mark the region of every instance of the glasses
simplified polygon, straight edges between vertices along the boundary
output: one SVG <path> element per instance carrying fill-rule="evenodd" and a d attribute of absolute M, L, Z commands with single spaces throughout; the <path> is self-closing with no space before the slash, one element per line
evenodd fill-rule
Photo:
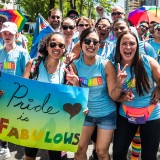
<path fill-rule="evenodd" d="M 83 26 L 88 27 L 89 27 L 89 24 L 80 24 L 77 26 L 81 27 L 85 27 Z"/>
<path fill-rule="evenodd" d="M 119 16 L 123 14 L 124 13 L 118 12 L 113 12 L 112 11 L 111 16 L 115 16 L 118 15 Z"/>
<path fill-rule="evenodd" d="M 68 16 L 72 19 L 77 19 L 79 17 L 77 16 Z"/>
<path fill-rule="evenodd" d="M 150 28 L 142 24 L 138 25 L 144 29 L 148 30 Z"/>
<path fill-rule="evenodd" d="M 68 29 L 72 30 L 76 27 L 74 26 L 70 26 L 64 25 L 62 26 L 63 30 L 68 30 Z"/>
<path fill-rule="evenodd" d="M 49 44 L 50 48 L 55 48 L 57 46 L 62 49 L 66 48 L 65 47 L 65 44 L 61 43 L 57 44 L 56 42 L 52 42 Z"/>
<path fill-rule="evenodd" d="M 60 19 L 60 16 L 51 16 L 52 19 Z"/>
<path fill-rule="evenodd" d="M 160 27 L 159 27 L 154 30 L 160 31 Z"/>
<path fill-rule="evenodd" d="M 100 30 L 104 29 L 108 31 L 110 30 L 110 27 L 106 26 L 108 25 L 104 25 L 100 24 L 102 25 L 98 25 L 98 29 Z"/>
<path fill-rule="evenodd" d="M 95 46 L 100 42 L 96 40 L 87 39 L 87 38 L 83 40 L 84 42 L 84 44 L 89 45 L 91 44 L 92 41 L 94 46 Z"/>

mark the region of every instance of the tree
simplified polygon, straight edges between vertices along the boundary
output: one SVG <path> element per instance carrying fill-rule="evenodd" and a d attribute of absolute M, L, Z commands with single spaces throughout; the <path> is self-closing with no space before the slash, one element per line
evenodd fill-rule
<path fill-rule="evenodd" d="M 50 0 L 49 10 L 50 9 L 51 9 L 55 7 L 55 0 Z"/>
<path fill-rule="evenodd" d="M 63 13 L 63 15 L 66 15 L 69 10 L 72 9 L 76 9 L 79 14 L 82 15 L 87 16 L 90 18 L 96 18 L 97 12 L 96 14 L 95 6 L 98 4 L 102 6 L 106 9 L 106 13 L 109 13 L 114 3 L 118 1 L 119 0 L 111 0 L 113 1 L 107 0 L 15 0 L 24 10 L 24 14 L 27 15 L 28 18 L 32 20 L 30 21 L 35 21 L 38 16 L 39 12 L 46 20 L 48 16 L 47 14 L 48 12 L 51 8 L 60 8 Z M 2 2 L 6 2 L 9 3 L 13 1 L 11 0 L 2 0 Z"/>
<path fill-rule="evenodd" d="M 71 3 L 70 4 L 71 9 L 75 9 L 76 11 L 76 0 L 66 0 Z"/>

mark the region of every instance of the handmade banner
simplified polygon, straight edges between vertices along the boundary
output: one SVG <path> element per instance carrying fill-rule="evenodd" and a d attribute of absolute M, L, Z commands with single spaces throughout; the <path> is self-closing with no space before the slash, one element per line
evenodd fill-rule
<path fill-rule="evenodd" d="M 87 107 L 88 95 L 89 90 L 86 88 L 75 87 L 64 85 L 53 84 L 35 81 L 11 75 L 5 73 L 1 73 L 0 82 L 0 89 L 4 90 L 5 94 L 0 97 L 0 139 L 13 143 L 18 145 L 51 150 L 58 150 L 77 152 L 77 145 L 79 141 L 84 120 L 85 116 L 83 112 Z"/>

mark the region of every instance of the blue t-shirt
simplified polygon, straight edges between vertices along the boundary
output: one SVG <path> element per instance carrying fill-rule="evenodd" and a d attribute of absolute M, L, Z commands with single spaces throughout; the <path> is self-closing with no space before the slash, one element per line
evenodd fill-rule
<path fill-rule="evenodd" d="M 104 47 L 102 48 L 99 47 L 98 53 L 97 54 L 101 56 L 103 59 L 107 59 L 107 57 L 111 54 L 113 50 L 115 45 L 112 43 L 108 41 L 106 41 Z"/>
<path fill-rule="evenodd" d="M 148 41 L 148 42 L 154 49 L 157 56 L 157 58 L 160 65 L 160 43 L 155 42 L 153 38 L 150 38 Z"/>
<path fill-rule="evenodd" d="M 26 64 L 30 59 L 30 57 L 28 51 L 22 48 L 23 47 L 16 46 L 15 48 L 8 52 L 5 51 L 5 48 L 1 49 L 0 52 L 0 67 L 1 71 L 5 72 L 6 73 L 12 74 L 13 75 L 22 76 L 24 72 Z"/>
<path fill-rule="evenodd" d="M 130 68 L 129 65 L 126 69 L 127 75 L 125 82 L 123 86 L 123 92 L 125 92 L 127 90 L 131 90 L 135 97 L 134 98 L 131 102 L 122 102 L 127 106 L 128 106 L 136 108 L 142 108 L 147 107 L 151 105 L 151 96 L 155 86 L 154 85 L 154 81 L 153 79 L 151 67 L 148 58 L 148 56 L 144 55 L 142 55 L 142 60 L 146 71 L 148 76 L 151 83 L 151 90 L 150 88 L 149 93 L 146 93 L 143 89 L 143 94 L 145 95 L 139 96 L 136 91 L 135 84 L 136 80 L 134 74 L 132 76 L 130 72 Z M 159 103 L 153 111 L 151 115 L 148 120 L 152 120 L 159 119 L 160 117 L 160 105 Z M 125 117 L 127 117 L 126 116 L 121 106 L 119 110 L 119 114 Z"/>
<path fill-rule="evenodd" d="M 81 87 L 88 88 L 89 88 L 89 98 L 88 103 L 89 113 L 88 115 L 92 117 L 102 117 L 108 115 L 113 112 L 116 111 L 116 107 L 115 103 L 109 96 L 107 86 L 105 69 L 106 59 L 105 61 L 102 57 L 98 56 L 98 58 L 94 64 L 89 66 L 84 63 L 84 61 L 83 57 L 81 57 L 75 61 L 74 62 L 75 66 L 77 70 L 79 79 L 80 79 L 80 83 Z"/>
<path fill-rule="evenodd" d="M 0 38 L 0 49 L 4 48 L 4 43 L 3 38 Z"/>
<path fill-rule="evenodd" d="M 52 74 L 47 73 L 45 66 L 44 68 L 44 63 L 42 60 L 39 66 L 39 74 L 37 79 L 38 81 L 51 83 L 58 84 L 64 84 L 64 78 L 65 70 L 64 72 L 65 64 L 62 62 L 61 61 L 59 68 L 56 73 Z"/>

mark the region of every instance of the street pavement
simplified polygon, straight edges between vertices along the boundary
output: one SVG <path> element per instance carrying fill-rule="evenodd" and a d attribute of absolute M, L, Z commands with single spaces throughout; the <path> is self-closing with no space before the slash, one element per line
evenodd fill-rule
<path fill-rule="evenodd" d="M 9 143 L 9 148 L 11 153 L 11 157 L 8 159 L 6 160 L 22 160 L 23 154 L 24 156 L 24 147 L 16 145 Z M 45 150 L 39 150 L 39 152 L 38 152 L 36 160 L 49 160 L 47 151 Z M 87 155 L 88 159 L 89 157 L 92 153 L 93 146 L 91 143 L 88 148 Z M 68 158 L 67 160 L 74 160 L 74 153 L 72 152 L 67 152 Z M 158 152 L 157 159 L 158 160 L 160 160 L 160 147 Z M 129 149 L 128 156 L 128 160 L 131 160 L 130 155 L 131 155 L 131 151 Z M 112 155 L 112 143 L 109 150 L 110 155 Z"/>

